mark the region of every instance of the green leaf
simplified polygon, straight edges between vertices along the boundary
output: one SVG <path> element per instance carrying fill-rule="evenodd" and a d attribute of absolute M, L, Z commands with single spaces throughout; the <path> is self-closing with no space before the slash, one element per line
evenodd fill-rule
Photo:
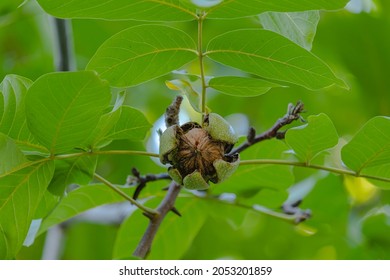
<path fill-rule="evenodd" d="M 66 152 L 76 147 L 82 147 L 87 145 L 88 136 L 93 132 L 104 110 L 108 107 L 110 100 L 110 94 L 108 84 L 100 80 L 94 72 L 60 72 L 47 74 L 39 78 L 30 88 L 27 95 L 26 101 L 28 105 L 26 109 L 27 123 L 30 130 L 41 144 L 48 148 L 51 154 Z"/>
<path fill-rule="evenodd" d="M 195 59 L 197 56 L 195 43 L 189 35 L 180 30 L 174 28 L 161 25 L 142 25 L 129 28 L 116 34 L 103 43 L 92 58 L 87 67 L 90 70 L 96 70 L 103 79 L 107 79 L 113 87 L 122 87 L 133 86 L 161 76 L 179 68 Z"/>
<path fill-rule="evenodd" d="M 136 210 L 129 215 L 122 223 L 118 231 L 113 251 L 113 259 L 126 259 L 130 257 L 140 241 L 145 231 L 148 226 L 149 220 L 145 218 L 141 211 Z M 160 202 L 159 199 L 154 199 L 152 198 L 144 204 L 151 208 L 156 208 Z M 155 242 L 153 242 L 154 247 Z M 171 215 L 171 213 L 168 214 Z"/>
<path fill-rule="evenodd" d="M 277 191 L 284 191 L 293 184 L 294 178 L 290 167 L 277 165 L 267 165 L 247 165 L 239 166 L 238 170 L 227 180 L 220 184 L 215 185 L 212 190 L 217 193 L 228 192 L 235 193 L 240 196 L 252 190 L 257 191 L 263 188 L 273 189 Z M 268 141 L 257 144 L 250 149 L 250 151 L 246 150 L 240 156 L 242 160 L 249 159 L 281 159 L 288 148 L 282 141 Z"/>
<path fill-rule="evenodd" d="M 125 20 L 129 19 L 149 21 L 183 21 L 194 20 L 196 16 L 194 9 L 184 1 L 180 0 L 162 0 L 158 1 L 152 0 L 127 0 L 105 1 L 100 0 L 76 1 L 50 0 L 38 0 L 38 2 L 45 11 L 54 16 L 62 18 L 89 18 L 96 19 L 119 20 Z"/>
<path fill-rule="evenodd" d="M 6 15 L 8 13 L 12 12 L 17 8 L 23 3 L 23 0 L 2 0 L 0 3 L 0 16 Z"/>
<path fill-rule="evenodd" d="M 147 133 L 150 129 L 152 125 L 148 121 L 141 111 L 138 110 L 129 106 L 122 106 L 120 110 L 121 110 L 121 114 L 118 120 L 113 127 L 103 139 L 108 139 L 112 140 L 119 139 L 128 139 L 134 141 L 139 141 L 144 139 Z"/>
<path fill-rule="evenodd" d="M 49 186 L 48 190 L 53 194 L 61 197 L 68 186 L 73 183 L 83 185 L 90 183 L 96 170 L 97 160 L 97 156 L 84 156 L 73 159 L 68 159 L 56 161 L 56 167 L 54 177 Z"/>
<path fill-rule="evenodd" d="M 191 245 L 208 216 L 205 210 L 207 202 L 201 200 L 197 198 L 186 198 L 178 198 L 175 205 L 182 215 L 182 218 L 170 213 L 164 220 L 155 238 L 151 252 L 147 259 L 180 259 Z M 167 235 L 171 238 L 166 238 Z"/>
<path fill-rule="evenodd" d="M 20 132 L 20 130 L 25 120 L 24 109 L 24 98 L 28 88 L 29 88 L 32 83 L 33 82 L 21 76 L 13 75 L 7 75 L 1 83 L 0 85 L 0 89 L 2 93 L 4 102 L 0 109 L 0 114 L 2 117 L 0 120 L 0 131 L 4 133 L 13 138 L 16 138 Z"/>
<path fill-rule="evenodd" d="M 170 213 L 166 216 L 159 229 L 153 242 L 153 247 L 147 259 L 180 259 L 191 245 L 197 234 L 207 218 L 207 212 L 205 212 L 206 203 L 195 197 L 180 197 L 176 200 L 175 207 L 181 212 L 182 218 Z M 130 255 L 137 245 L 141 238 L 142 233 L 144 232 L 148 221 L 141 215 L 140 211 L 135 211 L 128 219 L 123 222 L 119 231 L 114 250 L 114 259 L 125 258 Z"/>
<path fill-rule="evenodd" d="M 266 188 L 262 188 L 257 194 L 250 198 L 242 201 L 245 205 L 259 205 L 270 208 L 278 209 L 281 207 L 288 197 L 288 192 L 286 191 L 281 191 L 273 189 Z"/>
<path fill-rule="evenodd" d="M 60 201 L 61 197 L 54 195 L 50 192 L 46 190 L 38 206 L 34 216 L 34 219 L 40 219 L 44 218 L 51 213 L 51 212 L 56 206 Z M 55 176 L 54 174 L 53 177 Z"/>
<path fill-rule="evenodd" d="M 53 175 L 54 165 L 53 161 L 46 161 L 21 169 L 0 176 L 0 259 L 7 259 L 14 258 L 16 254 L 21 248 L 26 236 L 32 220 L 39 203 Z"/>
<path fill-rule="evenodd" d="M 283 13 L 271 12 L 263 13 L 259 15 L 260 21 L 263 27 L 268 30 L 273 31 L 280 34 L 294 42 L 307 50 L 311 50 L 313 41 L 316 33 L 317 25 L 320 19 L 319 11 L 306 11 L 304 12 Z"/>
<path fill-rule="evenodd" d="M 207 210 L 210 216 L 217 220 L 222 221 L 226 221 L 230 226 L 236 230 L 239 229 L 248 213 L 248 209 L 246 208 L 240 207 L 233 203 L 226 202 L 218 199 L 207 199 Z"/>
<path fill-rule="evenodd" d="M 278 12 L 290 12 L 312 10 L 329 10 L 342 9 L 350 0 L 317 0 L 313 1 L 309 0 L 295 0 L 297 1 L 285 0 L 272 1 L 266 0 L 225 0 L 219 5 L 212 8 L 208 11 L 208 18 L 236 18 L 257 15 L 261 13 L 269 11 Z"/>
<path fill-rule="evenodd" d="M 271 88 L 276 87 L 280 87 L 280 85 L 264 80 L 246 77 L 228 76 L 218 77 L 212 78 L 209 82 L 210 87 L 224 93 L 228 95 L 243 97 L 248 97 L 257 96 L 268 92 Z"/>
<path fill-rule="evenodd" d="M 200 94 L 196 91 L 195 91 L 190 83 L 184 80 L 180 79 L 176 79 L 174 80 L 166 81 L 165 83 L 166 85 L 169 89 L 179 91 L 186 96 L 194 110 L 201 113 L 202 112 Z"/>
<path fill-rule="evenodd" d="M 280 35 L 267 30 L 255 29 L 245 29 L 228 32 L 216 37 L 209 42 L 207 49 L 206 55 L 212 59 L 223 64 L 269 79 L 287 82 L 299 85 L 312 90 L 316 90 L 333 85 L 345 87 L 344 82 L 336 77 L 329 67 L 322 61 L 313 54 Z"/>
<path fill-rule="evenodd" d="M 0 134 L 0 175 L 6 174 L 6 173 L 19 166 L 27 162 L 27 160 L 23 154 L 18 148 L 14 141 L 12 139 L 1 133 Z"/>
<path fill-rule="evenodd" d="M 152 126 L 148 121 L 142 112 L 136 109 L 129 106 L 121 106 L 102 116 L 96 129 L 91 138 L 92 146 L 100 148 L 105 146 L 113 140 L 127 139 L 133 141 L 140 141 L 144 139 L 147 133 Z"/>
<path fill-rule="evenodd" d="M 307 124 L 297 127 L 292 128 L 287 131 L 285 138 L 287 143 L 295 152 L 298 158 L 304 162 L 309 163 L 314 158 L 321 152 L 334 146 L 338 144 L 338 135 L 336 130 L 332 122 L 328 116 L 322 113 L 315 116 L 309 116 Z"/>
<path fill-rule="evenodd" d="M 42 152 L 46 152 L 45 148 L 38 144 L 29 130 L 27 126 L 25 107 L 25 99 L 28 88 L 30 87 L 32 83 L 29 79 L 15 75 L 7 75 L 0 85 L 1 96 L 0 101 L 4 101 L 0 103 L 0 131 L 17 141 L 15 142 L 24 149 L 30 149 L 39 150 Z"/>
<path fill-rule="evenodd" d="M 360 131 L 353 137 L 351 141 L 344 146 L 341 151 L 342 159 L 345 165 L 359 174 L 369 175 L 390 178 L 390 118 L 378 116 L 368 121 Z"/>
<path fill-rule="evenodd" d="M 72 191 L 68 195 L 64 197 L 54 210 L 43 220 L 41 227 L 38 233 L 39 234 L 44 232 L 51 227 L 55 225 L 65 221 L 83 212 L 98 206 L 110 203 L 120 202 L 124 200 L 121 196 L 113 191 L 105 185 L 101 184 L 83 186 Z"/>
<path fill-rule="evenodd" d="M 111 141 L 110 139 L 103 141 L 104 137 L 110 132 L 119 119 L 121 115 L 121 110 L 125 97 L 124 93 L 119 93 L 116 101 L 111 111 L 103 115 L 100 119 L 94 131 L 90 136 L 88 142 L 91 143 L 91 149 L 98 149 L 108 145 Z"/>
<path fill-rule="evenodd" d="M 390 225 L 389 223 L 390 217 L 390 213 L 388 205 L 382 207 L 377 209 L 373 209 L 363 220 L 362 227 L 362 232 L 367 240 L 372 244 L 376 244 L 381 247 L 386 244 L 387 246 L 390 245 L 390 237 L 388 233 L 390 229 Z"/>
<path fill-rule="evenodd" d="M 95 130 L 90 136 L 88 143 L 91 143 L 91 147 L 94 149 L 98 149 L 108 145 L 113 140 L 104 138 L 112 129 L 119 119 L 121 115 L 121 111 L 122 110 L 118 109 L 105 114 L 101 117 Z"/>

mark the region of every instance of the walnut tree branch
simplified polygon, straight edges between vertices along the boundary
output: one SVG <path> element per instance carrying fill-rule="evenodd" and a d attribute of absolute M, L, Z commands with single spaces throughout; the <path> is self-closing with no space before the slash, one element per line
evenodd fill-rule
<path fill-rule="evenodd" d="M 54 58 L 56 67 L 56 71 L 70 71 L 75 70 L 75 64 L 73 45 L 73 38 L 72 33 L 71 22 L 68 20 L 56 18 L 52 18 L 54 31 L 54 36 L 55 54 Z"/>
<path fill-rule="evenodd" d="M 145 232 L 142 238 L 137 247 L 133 253 L 134 256 L 139 257 L 144 259 L 150 251 L 152 244 L 154 238 L 163 220 L 168 213 L 174 209 L 174 204 L 177 197 L 181 190 L 181 186 L 176 183 L 173 180 L 170 185 L 167 193 L 165 197 L 156 210 L 157 210 L 158 214 L 153 216 L 149 217 L 150 221 L 148 227 Z"/>
<path fill-rule="evenodd" d="M 285 131 L 278 131 L 283 127 L 293 122 L 294 121 L 299 119 L 303 121 L 302 117 L 300 115 L 304 109 L 304 105 L 302 102 L 298 101 L 296 105 L 289 103 L 287 113 L 281 118 L 268 130 L 256 136 L 256 132 L 254 128 L 250 128 L 249 133 L 248 131 L 247 141 L 245 142 L 235 149 L 232 150 L 229 154 L 230 156 L 235 154 L 240 153 L 251 146 L 259 142 L 269 139 L 275 138 L 280 139 L 284 139 Z"/>
<path fill-rule="evenodd" d="M 147 174 L 143 176 L 142 176 L 137 168 L 132 168 L 132 175 L 128 176 L 126 184 L 129 185 L 137 185 L 137 186 L 133 195 L 133 199 L 137 199 L 142 190 L 146 187 L 147 183 L 160 180 L 171 180 L 171 178 L 167 173 L 155 174 Z"/>

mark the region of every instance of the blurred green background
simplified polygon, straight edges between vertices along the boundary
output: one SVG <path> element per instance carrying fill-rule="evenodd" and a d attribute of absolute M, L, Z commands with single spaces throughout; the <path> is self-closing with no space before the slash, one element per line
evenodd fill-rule
<path fill-rule="evenodd" d="M 315 187 L 304 201 L 302 207 L 312 209 L 313 218 L 301 225 L 295 226 L 276 219 L 241 209 L 237 215 L 242 217 L 238 223 L 230 223 L 210 215 L 183 258 L 188 259 L 214 259 L 218 258 L 257 259 L 390 259 L 390 192 L 380 190 L 363 181 L 344 181 L 340 176 L 328 175 L 315 183 Z M 386 0 L 370 1 L 360 0 L 362 9 L 322 13 L 312 51 L 330 65 L 338 75 L 348 83 L 350 91 L 334 87 L 316 92 L 312 92 L 299 87 L 275 88 L 265 95 L 249 98 L 232 97 L 213 92 L 209 94 L 208 106 L 223 116 L 239 113 L 246 114 L 251 125 L 259 131 L 267 129 L 283 114 L 289 102 L 303 101 L 308 115 L 324 112 L 333 120 L 340 136 L 349 139 L 368 119 L 378 115 L 390 116 L 390 2 Z M 30 1 L 18 8 L 22 1 L 2 0 L 0 6 L 0 79 L 11 73 L 18 74 L 34 80 L 44 73 L 55 71 L 53 56 L 53 33 L 51 20 L 34 1 Z M 110 259 L 118 226 L 92 223 L 77 222 L 69 224 L 66 228 L 61 259 Z M 101 43 L 117 32 L 138 23 L 129 21 L 115 22 L 92 20 L 73 20 L 74 45 L 78 69 L 83 69 Z M 128 89 L 126 102 L 144 112 L 150 122 L 154 122 L 162 115 L 176 93 L 167 89 L 164 84 L 166 76 L 143 85 Z M 114 158 L 103 158 L 99 167 L 101 174 L 107 176 L 112 182 L 123 184 L 133 165 L 144 173 L 163 172 L 162 168 L 147 159 L 137 159 L 119 156 Z M 257 19 L 250 18 L 220 22 L 205 21 L 204 42 L 217 35 L 229 30 L 259 26 Z M 44 234 L 31 247 L 22 249 L 18 259 L 41 259 L 45 239 Z M 208 75 L 225 74 L 233 71 L 207 61 L 206 70 Z M 111 148 L 126 149 L 143 149 L 143 143 L 114 142 Z M 172 23 L 191 34 L 195 34 L 196 23 Z M 306 171 L 297 171 L 297 178 L 306 176 Z M 188 67 L 197 72 L 197 65 Z M 355 1 L 355 7 L 359 7 L 359 1 Z M 161 182 L 154 187 L 161 188 Z"/>

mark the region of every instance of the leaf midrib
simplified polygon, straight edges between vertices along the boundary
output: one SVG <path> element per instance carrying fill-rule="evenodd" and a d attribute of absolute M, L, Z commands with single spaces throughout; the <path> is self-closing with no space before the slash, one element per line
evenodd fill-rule
<path fill-rule="evenodd" d="M 8 203 L 10 199 L 10 198 L 14 196 L 21 186 L 28 181 L 33 174 L 34 173 L 43 165 L 47 162 L 45 161 L 46 162 L 42 162 L 32 167 L 35 167 L 33 168 L 32 168 L 31 172 L 28 173 L 18 185 L 16 185 L 14 189 L 6 199 L 3 204 L 3 205 L 0 206 L 0 214 L 3 209 Z M 28 165 L 27 169 L 29 167 Z M 9 174 L 10 175 L 13 173 Z M 20 170 L 22 170 L 21 168 Z"/>
<path fill-rule="evenodd" d="M 198 52 L 197 51 L 193 49 L 183 48 L 170 48 L 166 49 L 156 50 L 154 51 L 145 53 L 131 57 L 127 59 L 123 60 L 118 63 L 114 64 L 103 71 L 99 73 L 102 75 L 110 71 L 114 68 L 118 67 L 123 64 L 125 64 L 137 59 L 141 58 L 145 56 L 152 55 L 165 52 L 176 51 L 186 51 L 194 53 L 198 56 Z"/>
<path fill-rule="evenodd" d="M 231 53 L 253 57 L 283 65 L 289 67 L 294 68 L 301 71 L 326 79 L 335 83 L 334 79 L 324 76 L 318 73 L 313 72 L 307 69 L 302 68 L 292 64 L 285 62 L 260 55 L 257 54 L 234 50 L 228 50 L 221 49 L 217 50 L 213 50 L 205 52 L 204 55 L 207 55 L 215 53 Z"/>
<path fill-rule="evenodd" d="M 197 17 L 197 15 L 189 10 L 171 3 L 164 2 L 160 0 L 146 0 L 146 2 L 152 2 L 165 6 L 163 5 L 174 8 L 190 15 L 194 17 L 195 20 Z M 57 6 L 56 9 L 61 11 L 62 9 L 73 2 L 75 1 L 69 1 L 67 2 L 66 2 L 62 5 Z M 126 6 L 125 7 L 128 7 L 136 4 L 133 3 Z M 90 9 L 98 7 L 99 6 L 93 6 L 95 7 L 91 7 Z M 102 5 L 107 4 L 107 0 L 105 3 L 101 4 Z M 89 9 L 87 9 L 82 10 L 85 11 Z M 121 7 L 121 9 L 124 8 L 124 7 Z M 113 1 L 115 0 L 111 0 L 111 2 Z"/>

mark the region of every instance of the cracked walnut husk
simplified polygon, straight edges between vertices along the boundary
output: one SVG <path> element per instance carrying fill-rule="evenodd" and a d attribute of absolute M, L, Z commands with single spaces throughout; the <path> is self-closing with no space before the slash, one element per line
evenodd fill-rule
<path fill-rule="evenodd" d="M 209 181 L 216 183 L 222 182 L 230 176 L 237 168 L 239 164 L 239 155 L 227 155 L 232 149 L 238 138 L 229 123 L 216 113 L 211 113 L 206 115 L 203 122 L 203 126 L 195 122 L 188 122 L 181 126 L 177 124 L 171 125 L 162 133 L 160 141 L 160 161 L 164 164 L 170 164 L 168 171 L 173 180 L 187 188 L 200 190 L 209 188 Z"/>

